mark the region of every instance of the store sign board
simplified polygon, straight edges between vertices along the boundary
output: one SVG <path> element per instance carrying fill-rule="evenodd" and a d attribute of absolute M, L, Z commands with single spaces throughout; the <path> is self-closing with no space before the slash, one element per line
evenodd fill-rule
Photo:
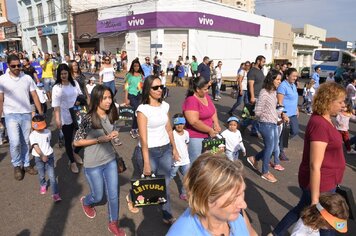
<path fill-rule="evenodd" d="M 48 26 L 46 27 L 42 27 L 42 35 L 50 35 L 55 34 L 55 30 L 53 26 Z"/>
<path fill-rule="evenodd" d="M 4 27 L 5 37 L 9 38 L 13 37 L 17 37 L 18 36 L 17 31 L 17 26 L 12 26 L 10 27 Z"/>
<path fill-rule="evenodd" d="M 101 20 L 97 21 L 97 29 L 98 33 L 121 31 L 128 30 L 137 30 L 159 28 L 188 28 L 209 30 L 242 34 L 254 36 L 260 36 L 260 25 L 253 23 L 235 19 L 209 14 L 197 12 L 151 12 L 153 13 L 148 13 L 115 18 L 106 20 Z"/>

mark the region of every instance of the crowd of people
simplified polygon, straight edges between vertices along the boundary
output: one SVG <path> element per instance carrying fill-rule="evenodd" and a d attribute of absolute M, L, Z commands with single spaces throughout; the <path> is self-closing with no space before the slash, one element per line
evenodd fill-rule
<path fill-rule="evenodd" d="M 90 218 L 96 217 L 95 205 L 101 201 L 105 191 L 108 208 L 108 230 L 115 235 L 125 235 L 124 230 L 119 227 L 119 201 L 118 166 L 113 142 L 120 135 L 115 125 L 118 120 L 118 112 L 114 98 L 116 92 L 122 92 L 124 100 L 121 106 L 131 106 L 134 112 L 130 134 L 132 138 L 138 140 L 133 156 L 134 169 L 146 176 L 163 175 L 167 187 L 179 170 L 184 178 L 179 197 L 188 203 L 188 208 L 177 220 L 173 215 L 171 207 L 170 188 L 166 188 L 166 203 L 162 205 L 162 222 L 171 226 L 167 235 L 257 235 L 245 212 L 247 205 L 244 199 L 246 185 L 244 180 L 242 158 L 267 181 L 275 184 L 278 180 L 269 169 L 284 171 L 281 161 L 289 160 L 284 151 L 287 142 L 281 134 L 287 130 L 289 139 L 299 135 L 299 113 L 297 84 L 298 72 L 289 63 L 272 69 L 264 76 L 263 69 L 267 60 L 260 54 L 253 63 L 246 61 L 237 72 L 237 95 L 236 102 L 227 113 L 229 117 L 226 122 L 227 129 L 223 130 L 219 123 L 218 112 L 214 103 L 221 99 L 221 86 L 223 82 L 222 61 L 215 62 L 206 56 L 199 65 L 195 56 L 190 59 L 177 58 L 176 67 L 168 63 L 166 72 L 162 63 L 162 54 L 156 54 L 152 66 L 149 56 L 142 65 L 137 57 L 133 60 L 125 76 L 125 84 L 122 91 L 115 84 L 116 70 L 127 69 L 127 52 L 119 53 L 120 62 L 111 60 L 119 55 L 104 55 L 97 60 L 97 54 L 85 52 L 81 55 L 77 53 L 74 60 L 67 58 L 59 64 L 52 60 L 50 54 L 45 53 L 39 62 L 43 71 L 41 79 L 31 66 L 26 53 L 12 53 L 7 56 L 8 69 L 0 78 L 0 114 L 4 114 L 0 127 L 6 127 L 15 180 L 22 180 L 25 173 L 39 176 L 40 194 L 47 194 L 46 171 L 48 176 L 54 202 L 61 202 L 61 198 L 54 172 L 55 158 L 53 149 L 50 145 L 51 135 L 46 123 L 52 118 L 46 115 L 49 106 L 52 110 L 56 127 L 63 134 L 65 150 L 70 169 L 75 174 L 79 173 L 78 165 L 83 165 L 85 176 L 91 192 L 79 199 L 85 215 Z M 269 235 L 284 235 L 294 223 L 293 235 L 304 235 L 305 230 L 322 235 L 335 235 L 335 231 L 344 232 L 346 227 L 339 227 L 348 217 L 348 207 L 344 199 L 335 193 L 336 186 L 342 182 L 345 165 L 345 159 L 342 144 L 344 140 L 348 154 L 355 154 L 348 132 L 350 118 L 354 118 L 356 91 L 356 78 L 351 79 L 346 88 L 332 80 L 320 85 L 320 68 L 315 68 L 315 73 L 303 92 L 306 112 L 311 115 L 305 132 L 303 158 L 300 165 L 298 179 L 302 194 L 300 201 L 281 221 Z M 239 129 L 244 125 L 234 113 L 242 104 L 254 118 L 246 125 L 251 125 L 251 136 L 262 137 L 263 149 L 254 156 L 248 156 L 243 140 L 243 133 Z M 181 112 L 170 116 L 170 106 L 165 100 L 167 95 L 166 76 L 172 72 L 172 83 L 187 80 L 189 84 Z M 225 138 L 226 148 L 224 154 L 202 153 L 205 138 Z M 77 128 L 70 111 L 78 103 L 88 107 L 88 112 Z M 86 78 L 81 68 L 100 73 L 98 83 L 94 77 Z M 138 213 L 139 209 L 135 207 L 130 196 L 126 197 L 129 212 Z M 36 168 L 30 165 L 30 146 L 35 160 Z M 320 219 L 318 225 L 312 219 Z M 262 160 L 262 169 L 258 167 Z M 212 95 L 208 95 L 211 87 Z"/>

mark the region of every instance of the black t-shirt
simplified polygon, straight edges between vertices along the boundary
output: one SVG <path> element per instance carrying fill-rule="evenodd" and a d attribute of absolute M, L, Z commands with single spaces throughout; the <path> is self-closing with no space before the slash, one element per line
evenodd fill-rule
<path fill-rule="evenodd" d="M 34 75 L 36 73 L 37 73 L 34 67 L 30 65 L 27 69 L 27 67 L 23 67 L 23 72 L 27 75 L 31 76 L 31 77 L 35 82 L 36 84 L 36 81 Z"/>
<path fill-rule="evenodd" d="M 249 71 L 247 75 L 248 81 L 254 81 L 254 94 L 255 98 L 258 98 L 260 92 L 262 88 L 263 82 L 265 78 L 265 77 L 262 70 L 258 69 L 254 67 L 252 67 Z M 249 84 L 248 86 L 248 91 L 250 91 Z"/>

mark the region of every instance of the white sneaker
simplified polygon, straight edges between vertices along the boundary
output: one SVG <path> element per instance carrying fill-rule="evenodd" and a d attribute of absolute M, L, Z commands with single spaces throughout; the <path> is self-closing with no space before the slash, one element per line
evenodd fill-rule
<path fill-rule="evenodd" d="M 351 151 L 347 151 L 347 154 L 356 155 L 356 151 L 353 149 L 349 150 Z"/>

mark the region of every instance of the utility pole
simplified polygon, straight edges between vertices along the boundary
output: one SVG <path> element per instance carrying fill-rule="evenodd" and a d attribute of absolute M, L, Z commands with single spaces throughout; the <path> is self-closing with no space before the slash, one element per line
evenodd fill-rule
<path fill-rule="evenodd" d="M 66 0 L 67 10 L 67 21 L 68 35 L 68 39 L 69 55 L 71 59 L 74 59 L 73 40 L 73 31 L 72 22 L 71 5 L 71 0 Z"/>

